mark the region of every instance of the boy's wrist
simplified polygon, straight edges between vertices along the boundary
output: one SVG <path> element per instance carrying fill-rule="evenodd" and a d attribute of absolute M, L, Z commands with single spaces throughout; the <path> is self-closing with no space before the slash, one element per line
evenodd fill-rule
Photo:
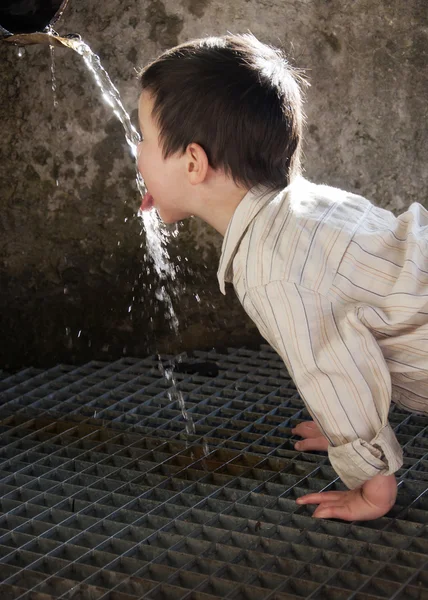
<path fill-rule="evenodd" d="M 371 479 L 364 483 L 361 488 L 361 494 L 363 498 L 369 505 L 379 507 L 384 507 L 386 513 L 394 505 L 397 494 L 397 483 L 395 475 L 376 475 Z"/>

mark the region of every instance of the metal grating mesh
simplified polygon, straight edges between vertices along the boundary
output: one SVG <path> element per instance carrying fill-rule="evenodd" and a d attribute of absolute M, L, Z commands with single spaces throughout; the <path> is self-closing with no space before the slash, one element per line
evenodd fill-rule
<path fill-rule="evenodd" d="M 155 356 L 144 360 L 124 358 L 112 364 L 93 362 L 78 368 L 60 365 L 47 371 L 27 369 L 11 377 L 0 373 L 1 417 L 0 481 L 1 499 L 0 528 L 0 599 L 47 600 L 54 598 L 91 600 L 180 599 L 288 600 L 302 598 L 335 600 L 428 599 L 428 419 L 392 408 L 390 418 L 405 453 L 397 504 L 388 516 L 372 522 L 354 524 L 311 519 L 311 507 L 295 505 L 294 498 L 312 490 L 343 489 L 324 454 L 295 452 L 290 428 L 308 416 L 278 356 L 267 346 L 258 351 L 230 350 L 227 354 L 197 352 L 197 359 L 215 361 L 221 369 L 216 377 L 176 374 L 176 389 L 160 374 Z M 195 425 L 195 435 L 185 435 L 185 423 L 176 392 L 181 390 Z"/>

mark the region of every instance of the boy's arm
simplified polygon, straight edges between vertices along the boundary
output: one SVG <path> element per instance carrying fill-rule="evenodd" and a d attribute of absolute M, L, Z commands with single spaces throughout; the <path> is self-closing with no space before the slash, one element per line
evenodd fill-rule
<path fill-rule="evenodd" d="M 329 442 L 328 452 L 332 465 L 344 483 L 351 489 L 357 488 L 376 475 L 391 475 L 402 466 L 402 451 L 388 422 L 388 416 L 391 394 L 391 384 L 389 371 L 377 342 L 369 330 L 359 321 L 357 308 L 350 305 L 347 313 L 343 308 L 335 308 L 327 298 L 315 292 L 288 282 L 279 281 L 248 291 L 245 308 L 250 315 L 256 311 L 258 317 L 262 319 L 262 332 L 280 353 L 311 415 Z"/>

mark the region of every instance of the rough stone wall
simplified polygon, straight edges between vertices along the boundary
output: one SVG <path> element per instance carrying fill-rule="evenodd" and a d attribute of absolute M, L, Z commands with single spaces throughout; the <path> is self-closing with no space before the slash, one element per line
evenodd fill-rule
<path fill-rule="evenodd" d="M 217 234 L 195 219 L 181 226 L 170 247 L 186 289 L 172 297 L 180 320 L 179 335 L 171 334 L 162 304 L 155 298 L 156 279 L 145 255 L 144 236 L 135 213 L 138 203 L 133 166 L 120 125 L 104 104 L 81 58 L 70 50 L 55 49 L 56 107 L 53 99 L 50 48 L 30 46 L 20 58 L 16 47 L 0 44 L 0 368 L 14 368 L 25 365 L 115 358 L 124 355 L 145 355 L 156 350 L 176 352 L 184 349 L 258 342 L 257 333 L 230 292 L 224 299 L 218 290 L 215 276 L 221 240 Z M 428 13 L 425 0 L 400 1 L 333 0 L 106 0 L 102 3 L 71 0 L 57 29 L 60 34 L 78 32 L 101 58 L 135 123 L 138 88 L 135 71 L 164 49 L 192 37 L 250 30 L 263 41 L 283 47 L 297 66 L 304 68 L 311 83 L 306 102 L 305 168 L 307 178 L 360 192 L 382 206 L 398 212 L 416 200 L 427 206 L 428 160 L 427 96 L 428 92 Z"/>

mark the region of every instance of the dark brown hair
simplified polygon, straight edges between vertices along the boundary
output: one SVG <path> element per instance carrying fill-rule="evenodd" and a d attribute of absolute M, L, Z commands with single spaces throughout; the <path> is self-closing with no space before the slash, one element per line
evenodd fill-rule
<path fill-rule="evenodd" d="M 196 142 L 203 147 L 213 168 L 221 168 L 238 183 L 250 188 L 256 185 L 266 185 L 272 189 L 285 187 L 300 169 L 301 136 L 303 115 L 300 84 L 303 80 L 300 74 L 292 68 L 279 50 L 262 43 L 250 34 L 206 38 L 188 42 L 168 50 L 142 70 L 140 77 L 143 90 L 149 91 L 154 99 L 153 115 L 159 127 L 161 144 L 165 158 L 177 152 L 184 153 L 189 143 Z"/>

